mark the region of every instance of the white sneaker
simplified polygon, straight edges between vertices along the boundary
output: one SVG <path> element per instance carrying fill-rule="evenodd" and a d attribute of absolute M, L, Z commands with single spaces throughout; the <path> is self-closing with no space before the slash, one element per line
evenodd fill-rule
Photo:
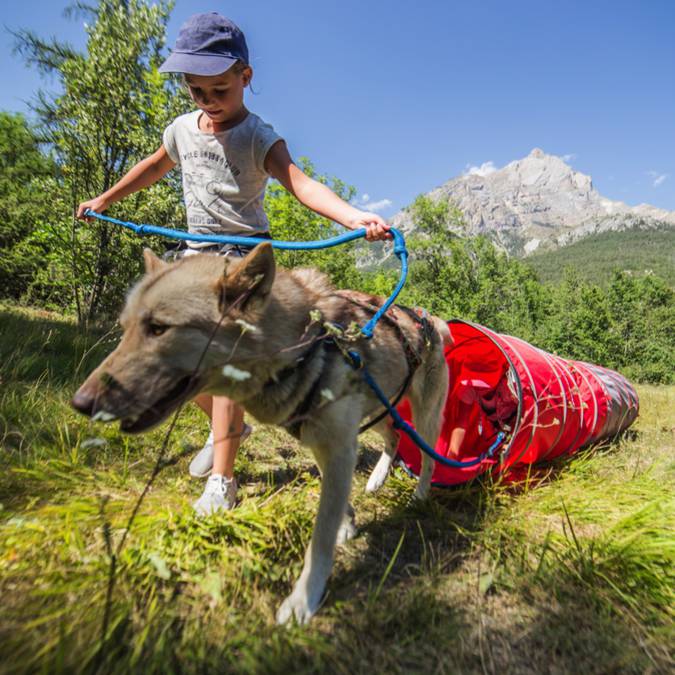
<path fill-rule="evenodd" d="M 237 492 L 237 484 L 234 478 L 228 479 L 220 475 L 213 475 L 208 478 L 202 496 L 192 505 L 199 515 L 206 516 L 224 510 L 230 510 L 235 507 Z"/>
<path fill-rule="evenodd" d="M 208 476 L 211 472 L 213 464 L 214 447 L 213 442 L 213 432 L 212 428 L 206 442 L 198 454 L 194 457 L 189 466 L 189 472 L 191 476 L 200 478 Z M 245 423 L 240 438 L 240 446 L 248 437 L 252 432 L 252 427 Z"/>

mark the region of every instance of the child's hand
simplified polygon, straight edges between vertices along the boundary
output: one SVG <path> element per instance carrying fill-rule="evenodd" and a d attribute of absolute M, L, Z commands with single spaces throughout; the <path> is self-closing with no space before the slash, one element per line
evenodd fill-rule
<path fill-rule="evenodd" d="M 88 208 L 98 213 L 101 213 L 107 209 L 109 205 L 106 200 L 99 196 L 93 199 L 84 202 L 79 205 L 77 210 L 76 217 L 81 220 L 91 221 L 92 217 L 85 217 L 84 213 Z"/>
<path fill-rule="evenodd" d="M 392 235 L 387 231 L 391 228 L 380 216 L 374 213 L 364 212 L 358 212 L 360 213 L 351 220 L 350 225 L 353 229 L 366 228 L 366 241 L 373 241 L 391 239 Z"/>

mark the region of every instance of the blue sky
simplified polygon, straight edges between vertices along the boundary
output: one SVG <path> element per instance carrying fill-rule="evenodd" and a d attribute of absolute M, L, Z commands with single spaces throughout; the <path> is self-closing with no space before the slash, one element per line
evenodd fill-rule
<path fill-rule="evenodd" d="M 192 13 L 216 10 L 233 18 L 246 33 L 252 58 L 256 94 L 248 98 L 248 107 L 270 122 L 286 138 L 293 155 L 311 157 L 318 169 L 358 187 L 360 203 L 373 205 L 388 217 L 415 197 L 476 166 L 500 167 L 536 148 L 568 158 L 573 167 L 592 176 L 602 195 L 634 204 L 644 202 L 675 211 L 675 0 L 564 0 L 484 0 L 478 3 L 421 0 L 415 3 L 392 0 L 291 1 L 239 0 L 223 3 L 177 0 L 169 26 L 168 43 L 172 45 L 181 23 Z M 81 23 L 63 19 L 63 0 L 26 0 L 20 3 L 3 3 L 0 18 L 6 29 L 29 28 L 45 38 L 54 34 L 84 49 L 86 39 Z M 12 38 L 5 29 L 0 34 L 0 109 L 24 111 L 38 86 L 50 86 L 11 53 Z"/>

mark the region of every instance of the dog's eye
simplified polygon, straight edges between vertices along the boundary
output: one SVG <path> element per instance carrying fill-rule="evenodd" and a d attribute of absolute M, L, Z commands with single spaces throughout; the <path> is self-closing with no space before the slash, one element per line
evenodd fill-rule
<path fill-rule="evenodd" d="M 168 330 L 169 326 L 161 324 L 155 323 L 150 323 L 148 327 L 150 333 L 154 336 L 160 336 Z"/>

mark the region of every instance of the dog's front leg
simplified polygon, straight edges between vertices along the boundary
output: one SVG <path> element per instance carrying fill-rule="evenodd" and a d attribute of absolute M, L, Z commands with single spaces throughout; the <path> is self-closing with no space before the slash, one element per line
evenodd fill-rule
<path fill-rule="evenodd" d="M 354 434 L 350 445 L 337 449 L 315 448 L 314 453 L 322 473 L 322 481 L 320 501 L 315 526 L 309 547 L 306 553 L 303 570 L 290 595 L 282 604 L 277 613 L 277 622 L 283 624 L 294 618 L 300 624 L 306 623 L 318 609 L 332 565 L 338 530 L 343 522 L 347 509 L 353 473 L 356 461 L 356 443 Z"/>

